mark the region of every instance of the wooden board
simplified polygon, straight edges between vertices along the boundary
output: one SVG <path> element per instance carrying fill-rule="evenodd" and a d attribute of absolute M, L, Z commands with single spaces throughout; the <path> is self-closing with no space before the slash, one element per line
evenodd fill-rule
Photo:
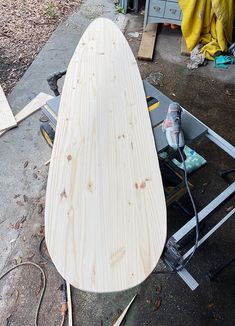
<path fill-rule="evenodd" d="M 131 306 L 137 295 L 138 294 L 136 294 L 129 303 L 128 305 L 121 314 L 118 318 L 113 325 L 114 326 L 120 326 L 126 316 L 127 313 Z"/>
<path fill-rule="evenodd" d="M 71 291 L 71 287 L 69 283 L 67 281 L 66 283 L 67 293 L 67 297 L 68 313 L 68 324 L 69 326 L 73 326 L 73 322 L 72 309 L 72 304 Z"/>
<path fill-rule="evenodd" d="M 158 24 L 154 23 L 151 23 L 147 25 L 145 30 L 143 31 L 142 38 L 138 54 L 138 58 L 139 60 L 143 60 L 152 61 L 154 52 L 156 38 L 157 32 Z"/>
<path fill-rule="evenodd" d="M 82 37 L 68 67 L 61 99 L 56 133 L 48 177 L 45 214 L 45 233 L 48 250 L 55 265 L 62 276 L 73 286 L 85 291 L 102 292 L 121 291 L 132 287 L 143 281 L 154 269 L 162 252 L 166 236 L 166 207 L 160 171 L 142 82 L 135 59 L 125 38 L 115 24 L 103 17 L 94 21 L 88 28 Z"/>
<path fill-rule="evenodd" d="M 53 98 L 54 97 L 45 93 L 41 92 L 18 113 L 15 117 L 16 122 L 19 123 L 26 118 L 41 108 L 48 100 Z M 9 127 L 8 129 L 7 129 L 0 131 L 0 136 L 10 129 Z"/>
<path fill-rule="evenodd" d="M 23 120 L 38 110 L 49 100 L 53 98 L 51 95 L 41 92 L 30 102 L 15 116 L 17 123 L 21 122 Z"/>
<path fill-rule="evenodd" d="M 17 123 L 14 117 L 11 109 L 5 95 L 3 90 L 1 86 L 0 87 L 0 131 L 1 131 L 7 128 L 13 127 L 17 125 Z"/>

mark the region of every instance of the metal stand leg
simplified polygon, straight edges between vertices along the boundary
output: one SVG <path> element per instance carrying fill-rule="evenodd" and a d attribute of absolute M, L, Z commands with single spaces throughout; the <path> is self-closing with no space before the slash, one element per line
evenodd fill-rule
<path fill-rule="evenodd" d="M 208 274 L 207 274 L 211 281 L 214 281 L 220 273 L 232 263 L 235 261 L 235 257 L 234 257 L 230 259 L 215 269 L 208 272 Z"/>
<path fill-rule="evenodd" d="M 223 203 L 230 196 L 235 193 L 235 182 L 234 182 L 218 196 L 213 200 L 203 209 L 198 213 L 199 221 L 200 222 L 204 219 Z M 186 235 L 195 228 L 195 217 L 194 217 L 188 222 L 173 235 L 168 241 L 167 251 L 169 256 L 173 250 L 176 251 L 178 250 L 177 243 Z M 206 136 L 208 138 L 222 149 L 232 157 L 235 158 L 235 147 L 233 146 L 212 130 L 206 126 L 208 129 Z M 198 247 L 203 243 L 214 233 L 231 217 L 235 214 L 235 208 L 225 216 L 205 235 L 199 240 Z M 193 291 L 198 285 L 195 279 L 189 274 L 185 268 L 184 268 L 177 273 Z M 191 247 L 182 257 L 183 263 L 190 255 L 193 251 L 194 247 Z M 230 170 L 222 172 L 222 176 L 226 176 L 226 175 L 235 171 L 235 169 Z M 170 263 L 171 266 L 174 265 L 174 256 L 172 256 L 172 260 Z M 165 259 L 163 255 L 163 258 L 169 266 L 169 260 Z M 173 247 L 171 249 L 172 243 Z"/>

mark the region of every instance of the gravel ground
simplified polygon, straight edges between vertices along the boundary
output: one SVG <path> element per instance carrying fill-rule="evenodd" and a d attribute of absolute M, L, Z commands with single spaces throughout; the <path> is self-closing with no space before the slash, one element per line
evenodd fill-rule
<path fill-rule="evenodd" d="M 0 83 L 7 94 L 12 90 L 16 83 L 22 76 L 57 26 L 63 20 L 72 12 L 76 10 L 81 2 L 81 0 L 8 0 L 10 1 L 0 0 Z"/>

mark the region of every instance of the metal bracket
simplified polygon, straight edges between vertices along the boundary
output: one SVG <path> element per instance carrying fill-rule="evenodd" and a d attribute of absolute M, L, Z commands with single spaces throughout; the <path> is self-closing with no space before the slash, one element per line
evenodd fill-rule
<path fill-rule="evenodd" d="M 179 246 L 173 237 L 169 238 L 166 244 L 164 252 L 162 257 L 165 263 L 169 266 L 171 270 L 174 270 L 181 265 L 182 265 L 183 261 L 183 257 L 179 249 Z"/>
<path fill-rule="evenodd" d="M 178 268 L 183 265 L 184 258 L 181 253 L 179 249 L 179 246 L 173 237 L 171 237 L 167 242 L 165 250 L 164 250 L 162 258 L 165 263 L 172 271 L 177 269 Z M 190 288 L 191 290 L 195 290 L 199 285 L 198 283 L 185 268 L 184 268 L 177 270 L 177 273 Z"/>
<path fill-rule="evenodd" d="M 58 88 L 57 81 L 61 78 L 66 74 L 66 70 L 62 71 L 61 71 L 53 74 L 49 76 L 48 75 L 47 81 L 50 88 L 53 92 L 54 92 L 55 96 L 59 96 L 60 94 Z"/>

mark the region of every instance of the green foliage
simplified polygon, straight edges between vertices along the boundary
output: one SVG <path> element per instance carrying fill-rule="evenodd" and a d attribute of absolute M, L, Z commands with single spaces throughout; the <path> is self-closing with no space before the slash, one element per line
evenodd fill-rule
<path fill-rule="evenodd" d="M 45 14 L 46 16 L 50 18 L 56 18 L 58 15 L 57 9 L 55 3 L 54 5 L 53 1 L 49 1 L 46 3 Z"/>
<path fill-rule="evenodd" d="M 120 13 L 125 14 L 125 9 L 121 6 L 119 5 L 121 4 L 117 4 L 116 7 L 116 11 Z"/>

